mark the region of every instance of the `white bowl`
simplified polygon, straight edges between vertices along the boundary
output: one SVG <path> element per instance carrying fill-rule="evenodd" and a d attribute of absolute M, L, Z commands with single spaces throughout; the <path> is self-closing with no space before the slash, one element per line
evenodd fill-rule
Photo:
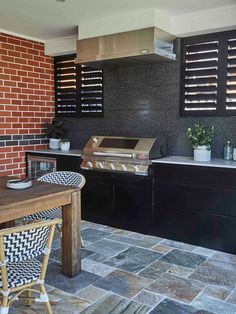
<path fill-rule="evenodd" d="M 7 187 L 13 189 L 25 189 L 30 187 L 31 185 L 32 187 L 32 181 L 30 180 L 14 179 L 12 180 L 8 180 L 7 183 Z"/>

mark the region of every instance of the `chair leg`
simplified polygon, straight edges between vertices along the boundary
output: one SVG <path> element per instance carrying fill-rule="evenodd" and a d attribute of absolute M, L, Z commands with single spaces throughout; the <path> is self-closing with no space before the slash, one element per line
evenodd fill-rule
<path fill-rule="evenodd" d="M 48 314 L 53 314 L 50 302 L 49 301 L 45 302 L 45 303 L 47 310 Z M 42 284 L 40 284 L 40 289 L 43 294 L 46 294 L 47 293 L 44 285 Z"/>
<path fill-rule="evenodd" d="M 82 236 L 80 237 L 81 241 L 81 247 L 84 248 L 85 247 L 84 242 Z"/>
<path fill-rule="evenodd" d="M 26 299 L 27 297 L 26 302 L 26 306 L 29 307 L 32 305 L 31 295 L 31 291 L 30 290 L 26 290 Z"/>
<path fill-rule="evenodd" d="M 1 309 L 0 313 L 3 314 L 7 314 L 9 313 L 8 298 L 7 296 L 3 296 L 2 305 L 1 304 Z"/>

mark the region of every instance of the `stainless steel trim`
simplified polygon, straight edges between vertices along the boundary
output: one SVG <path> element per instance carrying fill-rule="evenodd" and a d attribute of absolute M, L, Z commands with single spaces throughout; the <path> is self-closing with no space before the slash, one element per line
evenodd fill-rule
<path fill-rule="evenodd" d="M 134 156 L 131 154 L 115 153 L 109 153 L 97 152 L 93 152 L 93 155 L 99 156 L 110 157 L 120 157 L 131 158 Z"/>

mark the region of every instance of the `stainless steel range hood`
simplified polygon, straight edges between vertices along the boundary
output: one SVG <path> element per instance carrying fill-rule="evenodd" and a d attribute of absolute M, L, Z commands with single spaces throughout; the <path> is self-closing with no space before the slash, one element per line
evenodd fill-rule
<path fill-rule="evenodd" d="M 86 39 L 77 40 L 77 54 L 76 63 L 83 64 L 88 64 L 92 66 L 115 65 L 149 62 L 155 62 L 175 60 L 176 56 L 173 52 L 174 41 L 176 37 L 166 32 L 155 27 L 151 27 L 143 29 L 125 32 Z"/>

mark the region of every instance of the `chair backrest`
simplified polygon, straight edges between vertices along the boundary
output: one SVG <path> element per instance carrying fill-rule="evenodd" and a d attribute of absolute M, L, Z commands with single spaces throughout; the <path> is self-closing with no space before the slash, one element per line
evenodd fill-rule
<path fill-rule="evenodd" d="M 50 183 L 54 183 L 58 184 L 71 186 L 80 188 L 80 189 L 84 186 L 85 182 L 85 180 L 84 176 L 78 173 L 69 171 L 55 171 L 57 172 L 52 172 L 44 175 L 39 178 L 38 180 Z"/>
<path fill-rule="evenodd" d="M 61 219 L 56 219 L 52 221 L 34 223 L 29 225 L 27 225 L 6 229 L 0 231 L 0 252 L 1 250 L 0 258 L 1 262 L 13 262 L 24 261 L 29 260 L 38 256 L 45 254 L 45 251 L 49 237 L 50 231 L 54 230 L 56 224 L 61 222 Z"/>

